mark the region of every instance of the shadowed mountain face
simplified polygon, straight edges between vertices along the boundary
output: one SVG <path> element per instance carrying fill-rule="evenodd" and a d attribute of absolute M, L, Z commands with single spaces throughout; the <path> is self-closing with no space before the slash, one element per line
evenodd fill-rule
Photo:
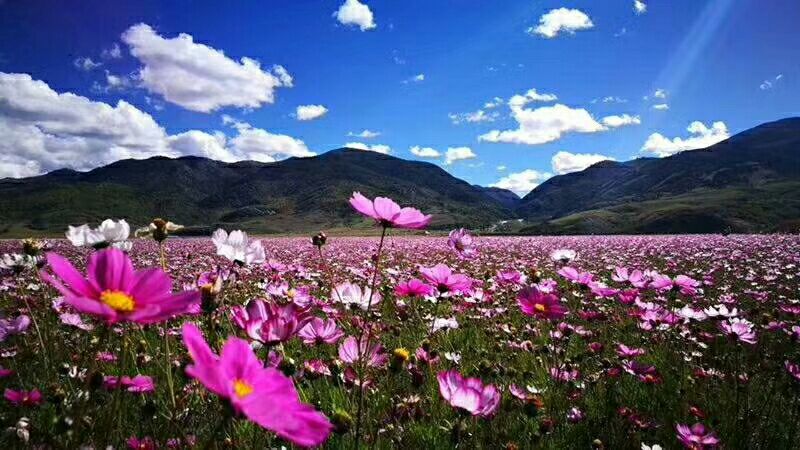
<path fill-rule="evenodd" d="M 245 162 L 229 164 L 198 157 L 173 159 L 158 157 L 145 160 L 124 160 L 84 173 L 62 169 L 39 177 L 16 180 L 0 180 L 0 207 L 4 212 L 0 218 L 0 231 L 14 234 L 26 231 L 61 232 L 70 224 L 95 222 L 107 217 L 127 218 L 135 224 L 147 224 L 153 217 L 162 216 L 179 223 L 199 227 L 198 231 L 215 226 L 241 227 L 258 232 L 303 232 L 325 227 L 366 224 L 346 201 L 355 190 L 371 197 L 382 195 L 434 215 L 433 228 L 486 225 L 512 215 L 508 203 L 497 200 L 483 190 L 454 177 L 433 164 L 405 160 L 373 152 L 349 149 L 340 149 L 309 158 L 294 158 L 274 163 Z"/>
<path fill-rule="evenodd" d="M 523 198 L 515 213 L 531 222 L 541 223 L 527 231 L 536 232 L 603 233 L 626 232 L 707 232 L 728 229 L 750 231 L 770 229 L 770 222 L 800 218 L 800 193 L 793 183 L 800 182 L 800 118 L 792 118 L 765 124 L 741 133 L 706 149 L 683 152 L 667 158 L 646 158 L 625 162 L 600 162 L 580 172 L 554 177 L 543 183 Z M 783 196 L 784 204 L 774 204 L 776 192 Z"/>

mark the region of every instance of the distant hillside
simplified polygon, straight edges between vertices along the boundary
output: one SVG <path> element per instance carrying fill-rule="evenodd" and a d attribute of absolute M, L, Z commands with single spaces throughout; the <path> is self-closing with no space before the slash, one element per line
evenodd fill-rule
<path fill-rule="evenodd" d="M 665 158 L 646 158 L 625 162 L 600 162 L 582 171 L 551 178 L 523 198 L 515 212 L 530 224 L 523 232 L 534 233 L 666 233 L 732 231 L 769 231 L 780 228 L 784 222 L 800 218 L 800 117 L 765 124 L 743 132 L 706 149 L 687 151 Z"/>
<path fill-rule="evenodd" d="M 457 226 L 479 227 L 488 225 L 512 215 L 507 202 L 497 200 L 482 189 L 452 176 L 436 165 L 361 150 L 339 149 L 310 158 L 294 158 L 274 163 L 245 162 L 229 164 L 198 157 L 169 158 L 157 157 L 144 160 L 124 160 L 84 173 L 64 169 L 34 178 L 0 180 L 0 233 L 12 236 L 31 232 L 60 233 L 70 224 L 96 222 L 107 217 L 126 218 L 136 224 L 146 224 L 154 217 L 161 216 L 194 227 L 199 231 L 218 226 L 241 227 L 256 232 L 306 232 L 322 228 L 342 226 L 366 226 L 365 221 L 349 207 L 347 200 L 354 190 L 371 197 L 382 195 L 389 196 L 403 205 L 412 205 L 435 217 L 432 227 L 445 229 Z"/>

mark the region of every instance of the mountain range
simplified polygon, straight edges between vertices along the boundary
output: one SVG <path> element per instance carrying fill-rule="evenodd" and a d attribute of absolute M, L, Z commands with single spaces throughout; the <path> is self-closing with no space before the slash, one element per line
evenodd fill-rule
<path fill-rule="evenodd" d="M 800 225 L 800 117 L 760 125 L 705 149 L 686 151 L 664 158 L 641 158 L 626 162 L 603 161 L 584 170 L 550 178 L 521 199 L 512 192 L 499 188 L 476 186 L 459 179 L 434 164 L 406 160 L 374 152 L 344 148 L 305 158 L 294 158 L 272 163 L 244 162 L 226 163 L 199 157 L 166 158 L 156 157 L 144 160 L 123 160 L 84 173 L 63 169 L 33 178 L 0 180 L 0 235 L 13 236 L 32 234 L 58 234 L 71 224 L 96 223 L 107 217 L 124 218 L 139 226 L 158 216 L 190 226 L 189 232 L 205 233 L 214 227 L 241 228 L 260 233 L 300 233 L 340 227 L 357 228 L 370 226 L 352 211 L 346 200 L 355 190 L 371 197 L 384 195 L 435 216 L 430 228 L 444 230 L 462 226 L 477 230 L 529 234 L 675 233 L 735 231 L 754 232 L 794 229 Z"/>

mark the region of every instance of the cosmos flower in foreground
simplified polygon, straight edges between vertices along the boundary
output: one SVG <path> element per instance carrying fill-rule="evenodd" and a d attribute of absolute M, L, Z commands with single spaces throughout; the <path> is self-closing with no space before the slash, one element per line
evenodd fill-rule
<path fill-rule="evenodd" d="M 374 219 L 381 226 L 386 227 L 406 229 L 421 229 L 428 225 L 431 220 L 432 216 L 422 214 L 418 209 L 407 207 L 402 208 L 395 202 L 389 198 L 381 197 L 376 197 L 373 201 L 368 199 L 359 192 L 354 192 L 349 201 L 352 207 L 364 216 Z"/>
<path fill-rule="evenodd" d="M 468 291 L 472 288 L 472 281 L 468 276 L 461 274 L 454 274 L 451 268 L 446 265 L 440 263 L 433 267 L 424 267 L 420 268 L 421 275 L 440 292 L 449 292 L 462 293 Z"/>
<path fill-rule="evenodd" d="M 345 339 L 339 346 L 338 351 L 339 357 L 343 362 L 352 364 L 363 358 L 368 366 L 375 367 L 384 366 L 388 361 L 388 357 L 384 351 L 383 346 L 379 343 L 370 342 L 369 348 L 367 348 L 367 339 L 363 340 L 359 346 L 356 337 L 350 336 Z"/>
<path fill-rule="evenodd" d="M 477 251 L 474 246 L 473 237 L 467 229 L 462 228 L 453 230 L 449 233 L 447 245 L 460 257 L 466 259 L 470 259 L 477 255 Z"/>
<path fill-rule="evenodd" d="M 36 406 L 42 403 L 43 397 L 40 391 L 35 389 L 31 391 L 17 391 L 10 389 L 6 389 L 4 393 L 4 398 L 9 402 L 15 406 Z"/>
<path fill-rule="evenodd" d="M 464 409 L 474 416 L 489 417 L 493 416 L 496 412 L 499 406 L 501 395 L 497 388 L 493 385 L 484 385 L 481 380 L 474 378 L 465 378 L 455 369 L 445 372 L 440 372 L 437 376 L 440 394 L 453 407 Z"/>
<path fill-rule="evenodd" d="M 519 293 L 517 298 L 519 306 L 524 314 L 541 319 L 557 320 L 566 316 L 567 310 L 561 303 L 557 295 L 550 293 L 543 293 L 537 286 L 533 286 L 524 289 Z"/>
<path fill-rule="evenodd" d="M 336 343 L 340 338 L 344 336 L 344 332 L 338 328 L 336 321 L 332 319 L 323 319 L 315 317 L 302 328 L 300 330 L 298 334 L 305 344 L 314 345 L 325 343 L 332 344 Z"/>
<path fill-rule="evenodd" d="M 757 341 L 755 332 L 753 328 L 753 324 L 745 319 L 736 318 L 732 318 L 719 324 L 721 330 L 728 336 L 749 344 L 755 344 Z"/>
<path fill-rule="evenodd" d="M 172 294 L 172 282 L 169 276 L 159 268 L 135 271 L 130 258 L 121 250 L 112 247 L 93 253 L 89 258 L 87 266 L 87 277 L 82 276 L 71 263 L 61 256 L 54 253 L 48 253 L 46 257 L 53 275 L 43 270 L 41 274 L 43 279 L 55 287 L 64 297 L 64 301 L 78 311 L 101 317 L 109 323 L 114 323 L 127 321 L 143 324 L 149 324 L 166 320 L 176 315 L 185 313 L 190 306 L 200 302 L 200 293 L 196 291 L 186 291 Z"/>
<path fill-rule="evenodd" d="M 686 448 L 694 450 L 712 449 L 717 447 L 719 443 L 719 440 L 714 433 L 706 429 L 704 425 L 700 423 L 697 423 L 690 427 L 688 425 L 680 424 L 676 425 L 677 437 Z"/>
<path fill-rule="evenodd" d="M 247 233 L 240 230 L 232 231 L 229 235 L 224 229 L 218 229 L 212 235 L 212 239 L 217 249 L 217 254 L 226 258 L 231 261 L 246 265 L 261 264 L 266 261 L 266 255 L 260 240 L 249 241 Z"/>
<path fill-rule="evenodd" d="M 101 223 L 99 227 L 93 229 L 86 224 L 77 227 L 69 226 L 68 230 L 65 234 L 67 239 L 76 247 L 89 246 L 99 249 L 112 246 L 128 252 L 133 245 L 128 240 L 130 233 L 130 225 L 124 220 L 115 221 L 111 219 L 106 219 Z"/>
<path fill-rule="evenodd" d="M 326 416 L 317 411 L 310 405 L 302 403 L 291 380 L 274 368 L 265 368 L 263 362 L 259 360 L 246 341 L 230 336 L 218 356 L 214 354 L 204 339 L 199 329 L 194 324 L 185 323 L 183 327 L 183 340 L 194 362 L 186 368 L 187 374 L 201 382 L 205 387 L 222 398 L 228 399 L 235 410 L 257 424 L 298 445 L 309 447 L 319 445 L 327 439 L 333 428 Z"/>
<path fill-rule="evenodd" d="M 406 282 L 398 284 L 395 288 L 395 295 L 402 297 L 421 297 L 433 295 L 435 289 L 430 285 L 418 279 L 414 278 Z"/>

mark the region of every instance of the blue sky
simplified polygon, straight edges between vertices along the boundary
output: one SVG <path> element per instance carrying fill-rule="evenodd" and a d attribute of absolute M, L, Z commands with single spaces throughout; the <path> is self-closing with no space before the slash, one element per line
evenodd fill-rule
<path fill-rule="evenodd" d="M 124 157 L 197 154 L 231 160 L 252 158 L 266 160 L 323 152 L 355 141 L 398 157 L 431 161 L 471 183 L 509 187 L 522 194 L 550 175 L 579 169 L 603 157 L 625 160 L 640 156 L 663 156 L 706 145 L 766 121 L 797 115 L 800 103 L 800 2 L 793 0 L 643 0 L 637 13 L 634 0 L 445 1 L 427 0 L 265 1 L 212 2 L 185 1 L 87 2 L 0 1 L 0 132 L 7 137 L 0 147 L 0 176 L 28 176 L 65 166 L 84 170 Z M 298 120 L 298 105 L 323 105 L 327 112 L 314 120 Z M 409 152 L 415 146 L 434 149 L 441 157 L 423 159 Z M 381 134 L 371 138 L 348 136 L 367 129 Z M 258 61 L 246 68 L 241 57 Z M 178 43 L 180 33 L 192 36 Z"/>

